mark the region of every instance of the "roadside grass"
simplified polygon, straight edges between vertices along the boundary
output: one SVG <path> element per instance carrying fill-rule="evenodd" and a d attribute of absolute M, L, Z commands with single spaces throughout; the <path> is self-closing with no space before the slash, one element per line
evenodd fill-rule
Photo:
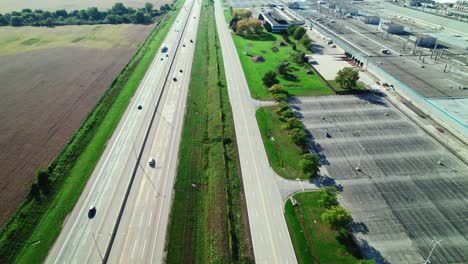
<path fill-rule="evenodd" d="M 354 90 L 350 91 L 343 89 L 340 84 L 339 84 L 334 80 L 328 80 L 329 84 L 335 89 L 337 94 L 346 94 L 367 91 L 367 89 L 366 85 L 362 82 L 358 82 Z"/>
<path fill-rule="evenodd" d="M 303 153 L 301 148 L 292 142 L 292 141 L 289 137 L 288 130 L 281 128 L 284 123 L 279 119 L 279 115 L 274 112 L 275 107 L 262 107 L 256 111 L 256 116 L 262 138 L 270 164 L 274 171 L 284 178 L 291 179 L 309 179 L 309 177 L 301 172 L 300 162 L 302 153 Z"/>
<path fill-rule="evenodd" d="M 313 257 L 305 235 L 303 231 L 295 210 L 297 210 L 293 206 L 290 200 L 288 200 L 285 205 L 285 217 L 290 235 L 294 248 L 296 256 L 298 263 L 305 263 L 309 264 L 316 263 Z"/>
<path fill-rule="evenodd" d="M 179 164 L 166 242 L 167 256 L 166 263 L 253 263 L 254 259 L 248 227 L 245 204 L 241 198 L 243 189 L 240 177 L 240 170 L 233 122 L 224 73 L 224 66 L 215 23 L 213 5 L 204 0 L 202 8 L 192 71 L 179 155 Z"/>
<path fill-rule="evenodd" d="M 292 207 L 290 200 L 286 204 L 286 219 L 288 227 L 299 263 L 319 263 L 313 261 L 313 257 L 311 253 L 311 249 L 306 250 L 304 247 L 308 245 L 306 240 L 306 236 L 310 236 L 314 249 L 320 263 L 327 264 L 327 263 L 354 264 L 358 262 L 359 258 L 359 251 L 357 246 L 352 239 L 348 232 L 340 232 L 331 228 L 329 224 L 325 223 L 321 220 L 321 215 L 326 209 L 319 206 L 320 192 L 306 192 L 304 193 L 299 193 L 294 196 L 298 203 L 298 207 Z M 308 230 L 303 230 L 298 219 L 297 212 L 300 208 L 304 217 L 304 223 Z"/>
<path fill-rule="evenodd" d="M 59 234 L 66 216 L 70 213 L 79 197 L 88 179 L 127 107 L 130 100 L 138 86 L 176 16 L 176 15 L 184 1 L 177 1 L 175 10 L 170 12 L 158 25 L 139 50 L 114 81 L 98 103 L 58 156 L 48 166 L 50 184 L 47 195 L 43 193 L 36 199 L 29 193 L 9 223 L 5 225 L 0 234 L 0 263 L 34 263 L 43 262 L 49 250 Z"/>
<path fill-rule="evenodd" d="M 283 60 L 288 60 L 290 63 L 291 74 L 297 77 L 294 81 L 278 76 L 280 83 L 290 95 L 297 96 L 329 95 L 333 93 L 321 79 L 317 74 L 307 74 L 305 70 L 312 70 L 312 67 L 306 63 L 298 64 L 289 60 L 289 53 L 293 52 L 292 47 L 288 45 L 285 47 L 275 46 L 275 41 L 282 41 L 286 43 L 281 35 L 270 33 L 265 31 L 259 36 L 248 39 L 232 33 L 232 36 L 247 80 L 250 91 L 252 97 L 258 99 L 272 99 L 272 94 L 267 91 L 262 82 L 262 78 L 267 71 L 275 71 L 277 63 Z M 254 63 L 251 56 L 262 56 L 266 61 L 262 63 Z M 297 50 L 303 51 L 307 54 L 313 53 L 307 50 L 301 45 L 296 43 Z M 225 13 L 225 18 L 229 21 L 231 16 L 228 9 Z M 246 55 L 247 46 L 249 46 L 249 52 L 250 56 Z M 274 47 L 278 48 L 278 52 L 273 52 L 272 49 Z"/>

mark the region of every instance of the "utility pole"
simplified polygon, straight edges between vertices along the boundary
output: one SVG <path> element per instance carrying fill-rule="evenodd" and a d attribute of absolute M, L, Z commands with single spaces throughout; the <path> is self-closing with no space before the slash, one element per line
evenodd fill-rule
<path fill-rule="evenodd" d="M 435 248 L 442 240 L 438 240 L 437 242 L 436 240 L 427 258 L 423 264 L 429 264 L 430 262 L 429 260 Z"/>
<path fill-rule="evenodd" d="M 361 143 L 360 145 L 361 149 L 359 157 L 358 163 L 355 169 L 357 171 L 361 171 L 361 161 L 362 155 L 365 149 L 362 145 Z"/>

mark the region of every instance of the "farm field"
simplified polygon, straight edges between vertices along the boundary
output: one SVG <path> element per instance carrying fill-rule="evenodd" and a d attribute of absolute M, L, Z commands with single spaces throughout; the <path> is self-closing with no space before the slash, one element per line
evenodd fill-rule
<path fill-rule="evenodd" d="M 139 45 L 143 42 L 154 26 L 132 25 L 96 25 L 94 26 L 66 26 L 54 28 L 41 28 L 23 27 L 19 28 L 5 27 L 0 28 L 0 112 L 0 144 L 2 151 L 0 155 L 0 198 L 2 202 L 0 208 L 0 225 L 4 224 L 17 207 L 28 190 L 30 181 L 34 178 L 36 169 L 45 166 L 56 156 L 102 96 L 113 80 L 133 56 Z"/>
<path fill-rule="evenodd" d="M 143 7 L 146 2 L 153 3 L 155 8 L 159 8 L 162 4 L 169 4 L 173 2 L 170 0 L 118 0 L 120 1 L 112 0 L 102 0 L 98 1 L 88 0 L 39 0 L 32 1 L 28 0 L 2 0 L 0 3 L 0 10 L 3 12 L 19 11 L 25 8 L 35 9 L 50 10 L 64 9 L 69 10 L 81 9 L 85 9 L 92 6 L 98 7 L 100 9 L 108 9 L 117 2 L 121 2 L 128 7 L 139 8 Z"/>

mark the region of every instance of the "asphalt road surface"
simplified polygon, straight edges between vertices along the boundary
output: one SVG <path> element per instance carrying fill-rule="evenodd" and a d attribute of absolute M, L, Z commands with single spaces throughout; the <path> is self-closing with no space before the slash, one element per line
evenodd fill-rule
<path fill-rule="evenodd" d="M 225 67 L 229 96 L 232 107 L 243 181 L 248 210 L 249 221 L 256 263 L 278 263 L 285 264 L 297 262 L 283 213 L 283 201 L 275 179 L 275 175 L 269 164 L 255 117 L 255 101 L 251 99 L 247 84 L 238 55 L 225 20 L 220 2 L 215 0 L 215 14 Z"/>
<path fill-rule="evenodd" d="M 171 28 L 164 41 L 169 51 L 164 53 L 158 51 L 118 127 L 108 144 L 75 208 L 67 220 L 60 235 L 46 260 L 47 263 L 97 263 L 107 256 L 110 263 L 163 263 L 163 253 L 173 185 L 177 167 L 177 159 L 185 105 L 198 25 L 200 6 L 198 1 L 187 0 Z M 88 218 L 88 209 L 94 206 L 98 209 L 93 219 Z M 155 158 L 155 166 L 150 166 L 148 160 Z M 138 110 L 140 104 L 142 109 Z"/>

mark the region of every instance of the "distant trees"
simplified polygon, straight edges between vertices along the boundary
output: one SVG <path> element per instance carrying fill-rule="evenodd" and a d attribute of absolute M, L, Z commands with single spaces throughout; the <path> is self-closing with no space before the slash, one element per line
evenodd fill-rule
<path fill-rule="evenodd" d="M 146 24 L 151 23 L 154 17 L 165 13 L 171 10 L 171 6 L 167 4 L 161 6 L 159 11 L 153 9 L 153 4 L 147 2 L 144 7 L 139 9 L 127 8 L 123 3 L 119 2 L 113 5 L 112 8 L 106 11 L 100 11 L 95 7 L 91 7 L 81 10 L 75 10 L 68 12 L 63 9 L 57 10 L 53 12 L 40 10 L 23 9 L 21 12 L 14 11 L 10 13 L 0 14 L 0 26 L 5 26 L 9 25 L 14 26 L 45 26 L 49 27 L 57 25 L 75 25 L 98 24 L 120 24 L 125 23 Z"/>
<path fill-rule="evenodd" d="M 356 69 L 350 68 L 349 66 L 338 71 L 337 76 L 335 80 L 343 89 L 350 90 L 355 88 L 357 84 L 357 82 L 359 78 L 359 71 Z"/>

